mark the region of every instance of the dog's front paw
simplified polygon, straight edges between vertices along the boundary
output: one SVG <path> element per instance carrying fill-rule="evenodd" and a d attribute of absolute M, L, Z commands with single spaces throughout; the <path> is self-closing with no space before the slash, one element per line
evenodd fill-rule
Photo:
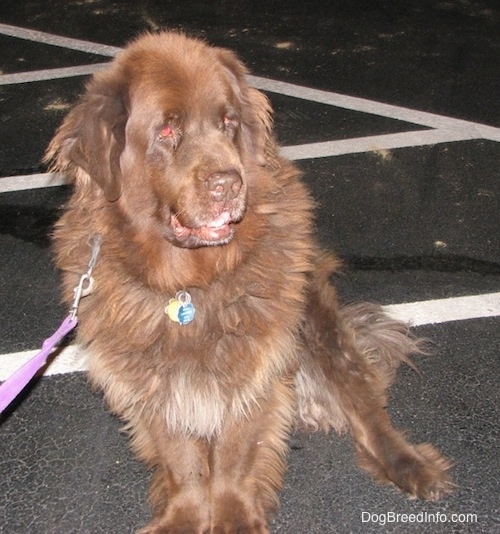
<path fill-rule="evenodd" d="M 154 520 L 136 532 L 136 534 L 209 534 L 211 531 L 209 525 L 203 526 L 195 523 L 191 521 L 174 524 L 170 522 L 166 522 L 159 520 Z"/>
<path fill-rule="evenodd" d="M 216 534 L 269 534 L 268 523 L 264 512 L 259 505 L 253 503 L 251 499 L 247 499 L 245 495 L 238 495 L 227 492 L 218 498 L 213 509 L 214 516 L 212 520 L 212 528 L 211 533 Z"/>
<path fill-rule="evenodd" d="M 136 532 L 136 534 L 208 534 L 211 532 L 209 519 L 207 514 L 203 513 L 198 509 L 192 506 L 187 506 L 183 507 L 169 507 L 164 514 L 155 518 L 145 526 Z"/>

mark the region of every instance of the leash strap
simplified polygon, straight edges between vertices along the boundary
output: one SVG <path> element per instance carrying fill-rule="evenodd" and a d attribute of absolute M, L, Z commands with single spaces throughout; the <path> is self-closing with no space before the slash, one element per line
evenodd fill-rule
<path fill-rule="evenodd" d="M 48 338 L 43 342 L 41 350 L 16 371 L 5 381 L 0 386 L 0 415 L 19 394 L 31 380 L 38 371 L 46 362 L 48 356 L 52 350 L 70 331 L 76 327 L 78 321 L 76 317 L 68 316 L 52 336 Z"/>
<path fill-rule="evenodd" d="M 0 385 L 0 414 L 4 411 L 27 385 L 39 370 L 46 362 L 49 355 L 54 348 L 69 332 L 75 328 L 78 322 L 77 314 L 78 308 L 81 298 L 86 296 L 92 292 L 94 282 L 91 273 L 97 261 L 100 249 L 101 239 L 101 235 L 95 235 L 92 241 L 92 251 L 87 272 L 81 276 L 78 286 L 74 290 L 74 300 L 69 314 L 52 336 L 48 338 L 43 342 L 41 350 L 16 371 Z"/>

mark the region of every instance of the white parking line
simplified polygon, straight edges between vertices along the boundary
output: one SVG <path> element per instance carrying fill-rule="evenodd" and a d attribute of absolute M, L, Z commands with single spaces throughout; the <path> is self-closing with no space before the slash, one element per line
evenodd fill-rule
<path fill-rule="evenodd" d="M 500 141 L 500 128 L 435 114 L 347 95 L 300 86 L 275 80 L 249 76 L 250 83 L 255 87 L 262 90 L 333 106 L 356 111 L 368 114 L 372 114 L 437 129 L 454 130 L 458 129 L 468 133 L 473 138 L 482 138 Z"/>
<path fill-rule="evenodd" d="M 487 294 L 441 299 L 384 306 L 385 311 L 391 316 L 415 326 L 455 321 L 500 316 L 500 292 Z M 44 372 L 45 376 L 83 371 L 87 370 L 87 352 L 77 345 L 70 345 L 61 350 Z M 0 355 L 0 382 L 8 377 L 23 364 L 36 354 L 39 350 L 34 350 Z"/>
<path fill-rule="evenodd" d="M 35 189 L 49 187 L 60 186 L 67 183 L 63 175 L 52 173 L 39 173 L 41 174 L 25 175 L 0 178 L 0 194 L 10 192 Z"/>
<path fill-rule="evenodd" d="M 282 155 L 292 160 L 312 159 L 383 150 L 387 150 L 436 144 L 472 140 L 470 133 L 459 130 L 429 129 L 431 130 L 416 131 L 388 134 L 314 143 L 285 147 L 280 150 Z"/>
<path fill-rule="evenodd" d="M 121 49 L 117 47 L 71 38 L 64 37 L 35 30 L 0 23 L 0 34 L 54 46 L 110 57 L 115 56 Z"/>
<path fill-rule="evenodd" d="M 57 79 L 72 77 L 89 75 L 106 67 L 109 63 L 99 63 L 95 64 L 77 66 L 53 69 L 49 69 L 0 75 L 0 85 L 9 85 L 26 83 L 43 81 Z"/>
<path fill-rule="evenodd" d="M 51 355 L 52 361 L 43 371 L 43 376 L 48 376 L 58 374 L 64 374 L 74 372 L 87 371 L 87 358 L 86 351 L 75 345 L 70 345 L 62 349 L 56 351 Z M 32 350 L 0 355 L 0 381 L 4 381 L 10 376 L 19 368 L 39 352 L 39 350 Z"/>
<path fill-rule="evenodd" d="M 384 307 L 386 313 L 397 319 L 407 322 L 414 326 L 472 319 L 500 316 L 500 292 L 486 294 L 438 299 L 409 303 L 390 305 Z"/>

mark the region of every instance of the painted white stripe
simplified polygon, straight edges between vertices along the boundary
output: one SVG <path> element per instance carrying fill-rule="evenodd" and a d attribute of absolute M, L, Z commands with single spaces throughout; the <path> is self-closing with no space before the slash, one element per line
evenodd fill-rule
<path fill-rule="evenodd" d="M 43 32 L 15 26 L 0 23 L 0 34 L 41 43 L 94 54 L 111 57 L 115 56 L 122 48 L 81 40 L 55 35 Z"/>
<path fill-rule="evenodd" d="M 0 85 L 8 85 L 25 83 L 42 81 L 88 75 L 105 68 L 109 63 L 99 63 L 95 64 L 78 66 L 64 68 L 39 70 L 0 75 Z"/>
<path fill-rule="evenodd" d="M 433 128 L 454 129 L 460 129 L 470 132 L 471 138 L 482 138 L 500 141 L 500 128 L 485 125 L 426 112 L 365 99 L 357 97 L 300 86 L 275 80 L 249 76 L 250 83 L 256 88 L 284 95 L 356 111 L 385 117 Z"/>
<path fill-rule="evenodd" d="M 415 131 L 347 139 L 284 147 L 280 149 L 280 153 L 285 157 L 292 160 L 310 159 L 375 151 L 385 149 L 394 149 L 460 141 L 464 141 L 473 139 L 467 131 L 441 130 L 435 130 Z"/>
<path fill-rule="evenodd" d="M 488 294 L 425 301 L 384 306 L 385 311 L 394 318 L 407 322 L 414 326 L 422 325 L 500 316 L 500 292 Z M 87 352 L 75 344 L 61 350 L 45 370 L 44 376 L 82 371 L 87 370 Z M 0 381 L 4 380 L 39 351 L 34 350 L 0 355 Z"/>
<path fill-rule="evenodd" d="M 479 318 L 500 316 L 500 292 L 487 294 L 440 299 L 425 301 L 392 305 L 385 306 L 384 308 L 387 313 L 393 317 L 409 323 L 414 326 L 472 319 Z"/>
<path fill-rule="evenodd" d="M 71 345 L 52 353 L 51 358 L 53 358 L 52 362 L 45 368 L 43 374 L 47 376 L 58 374 L 64 374 L 72 372 L 87 371 L 87 360 L 86 351 L 75 345 Z M 0 355 L 0 381 L 4 381 L 33 356 L 39 352 L 38 350 L 26 351 Z"/>
<path fill-rule="evenodd" d="M 63 175 L 54 173 L 40 173 L 42 174 L 24 175 L 1 178 L 0 181 L 0 193 L 2 193 L 41 188 L 59 186 L 67 183 Z"/>

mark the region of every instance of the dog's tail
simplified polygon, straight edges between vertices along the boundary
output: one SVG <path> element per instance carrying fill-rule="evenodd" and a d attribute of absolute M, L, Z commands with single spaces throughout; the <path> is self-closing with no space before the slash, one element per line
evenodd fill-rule
<path fill-rule="evenodd" d="M 410 355 L 429 354 L 429 340 L 414 335 L 408 324 L 392 318 L 386 314 L 381 306 L 372 303 L 362 302 L 342 306 L 340 310 L 340 316 L 353 334 L 356 346 L 376 373 L 386 389 L 393 382 L 400 363 L 404 362 L 418 372 L 417 367 L 410 358 Z"/>

